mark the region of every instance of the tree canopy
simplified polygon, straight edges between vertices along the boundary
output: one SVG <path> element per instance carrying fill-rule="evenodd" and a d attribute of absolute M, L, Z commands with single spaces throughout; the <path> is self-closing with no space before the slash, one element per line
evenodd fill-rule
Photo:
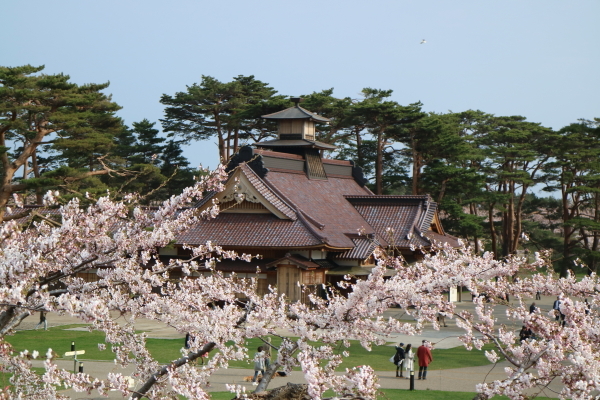
<path fill-rule="evenodd" d="M 51 143 L 59 147 L 68 147 L 67 159 L 74 161 L 79 158 L 90 167 L 88 176 L 107 172 L 96 168 L 99 164 L 98 157 L 106 153 L 113 144 L 110 136 L 113 131 L 120 128 L 122 122 L 114 113 L 121 108 L 102 92 L 109 84 L 88 84 L 80 86 L 69 81 L 69 76 L 62 74 L 49 75 L 39 74 L 44 67 L 27 66 L 18 67 L 0 67 L 0 157 L 2 161 L 2 181 L 0 191 L 0 218 L 4 213 L 4 209 L 11 195 L 28 187 L 27 183 L 15 183 L 13 180 L 17 171 L 22 168 L 28 169 L 30 160 L 36 177 L 40 177 L 40 167 L 37 157 L 38 148 L 44 144 Z M 21 147 L 17 153 L 9 153 L 9 142 L 19 143 Z"/>

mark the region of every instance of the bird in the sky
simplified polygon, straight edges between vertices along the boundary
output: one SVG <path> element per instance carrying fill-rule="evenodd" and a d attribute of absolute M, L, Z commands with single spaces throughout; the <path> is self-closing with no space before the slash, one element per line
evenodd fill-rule
<path fill-rule="evenodd" d="M 421 44 L 425 44 L 426 42 L 426 40 L 424 39 L 419 43 Z"/>

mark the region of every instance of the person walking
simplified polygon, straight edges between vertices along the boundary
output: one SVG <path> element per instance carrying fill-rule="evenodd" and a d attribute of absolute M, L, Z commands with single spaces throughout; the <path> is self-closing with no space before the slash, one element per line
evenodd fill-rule
<path fill-rule="evenodd" d="M 559 295 L 555 301 L 554 301 L 553 305 L 553 309 L 555 313 L 555 320 L 560 323 L 558 324 L 560 325 L 565 326 L 565 316 L 560 310 L 561 300 Z"/>
<path fill-rule="evenodd" d="M 396 352 L 394 356 L 394 363 L 396 366 L 396 377 L 403 377 L 403 371 L 402 367 L 404 362 L 405 356 L 404 343 L 399 343 L 399 345 L 395 346 Z"/>
<path fill-rule="evenodd" d="M 263 346 L 263 349 L 265 353 L 265 369 L 268 370 L 271 364 L 271 337 L 268 337 L 264 340 L 266 340 L 267 344 Z"/>
<path fill-rule="evenodd" d="M 419 368 L 418 379 L 426 379 L 428 365 L 433 361 L 433 359 L 430 348 L 427 345 L 427 341 L 423 339 L 422 344 L 417 351 L 417 356 L 419 360 Z"/>
<path fill-rule="evenodd" d="M 437 316 L 437 320 L 440 325 L 443 325 L 443 327 L 447 327 L 446 321 L 445 319 L 445 315 L 441 313 L 438 313 Z"/>
<path fill-rule="evenodd" d="M 41 311 L 40 314 L 39 322 L 35 327 L 34 329 L 37 330 L 39 326 L 43 324 L 45 332 L 47 329 L 47 324 L 46 313 L 45 311 Z"/>
<path fill-rule="evenodd" d="M 589 315 L 591 310 L 591 306 L 586 297 L 584 301 L 585 311 L 585 315 Z"/>
<path fill-rule="evenodd" d="M 405 349 L 405 353 L 404 370 L 406 371 L 407 375 L 406 374 L 406 379 L 410 379 L 411 372 L 415 369 L 413 368 L 414 364 L 414 353 L 412 350 L 412 346 L 411 344 L 407 344 Z"/>
<path fill-rule="evenodd" d="M 252 383 L 257 382 L 258 375 L 259 371 L 263 377 L 265 373 L 265 353 L 262 346 L 258 346 L 257 353 L 255 353 L 254 362 L 254 375 L 252 379 Z"/>
<path fill-rule="evenodd" d="M 537 307 L 536 308 L 536 303 L 534 302 L 530 305 L 529 310 L 530 314 L 535 312 L 535 311 Z"/>

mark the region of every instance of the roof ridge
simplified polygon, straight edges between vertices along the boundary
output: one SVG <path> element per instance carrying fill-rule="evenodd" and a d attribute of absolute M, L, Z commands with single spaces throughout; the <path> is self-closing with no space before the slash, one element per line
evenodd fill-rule
<path fill-rule="evenodd" d="M 302 209 L 298 208 L 297 212 L 298 211 L 312 224 L 316 226 L 321 230 L 325 227 L 325 224 L 322 223 L 317 220 L 313 217 L 307 213 Z"/>
<path fill-rule="evenodd" d="M 267 177 L 266 181 L 261 179 L 261 180 L 268 188 L 278 195 L 279 198 L 288 202 L 284 204 L 290 203 L 294 207 L 289 207 L 294 210 L 296 215 L 314 237 L 320 240 L 324 243 L 328 243 L 328 239 L 313 228 L 313 221 L 320 228 L 318 229 L 322 229 L 325 225 L 319 222 L 304 211 L 297 205 L 293 201 L 288 198 L 274 185 L 269 182 Z"/>
<path fill-rule="evenodd" d="M 406 200 L 425 200 L 430 199 L 430 195 L 378 195 L 372 194 L 374 195 L 344 195 L 345 198 L 350 199 L 361 199 L 359 198 L 377 199 Z"/>
<path fill-rule="evenodd" d="M 426 198 L 425 201 L 425 210 L 423 210 L 423 206 L 422 205 L 419 209 L 419 218 L 418 225 L 416 226 L 420 231 L 422 228 L 422 226 L 426 219 L 428 211 L 429 211 L 430 203 L 428 198 Z"/>
<path fill-rule="evenodd" d="M 311 220 L 308 219 L 308 215 L 298 207 L 296 210 L 297 215 L 300 220 L 313 235 L 324 243 L 328 243 L 328 238 L 322 235 L 313 228 Z M 316 222 L 315 220 L 311 218 L 312 220 Z M 323 228 L 318 228 L 321 229 Z"/>
<path fill-rule="evenodd" d="M 245 163 L 240 165 L 241 172 L 247 177 L 250 182 L 254 185 L 253 179 L 257 179 L 255 180 L 266 189 L 270 191 L 281 203 L 283 207 L 275 202 L 269 202 L 285 215 L 291 219 L 296 221 L 296 213 L 294 208 L 289 205 L 285 198 L 281 196 L 281 194 L 273 190 L 273 188 L 266 184 L 264 180 L 260 178 L 256 172 Z M 260 192 L 262 192 L 259 188 L 255 188 Z"/>
<path fill-rule="evenodd" d="M 421 226 L 424 220 L 424 216 L 425 216 L 429 207 L 428 201 L 429 197 L 428 195 L 424 195 L 426 196 L 421 196 L 421 200 L 424 200 L 427 206 L 427 207 L 425 211 L 423 209 L 423 204 L 422 204 L 418 207 L 417 212 L 414 218 L 409 231 L 408 235 L 412 235 L 413 231 L 417 230 L 418 233 L 421 233 Z"/>

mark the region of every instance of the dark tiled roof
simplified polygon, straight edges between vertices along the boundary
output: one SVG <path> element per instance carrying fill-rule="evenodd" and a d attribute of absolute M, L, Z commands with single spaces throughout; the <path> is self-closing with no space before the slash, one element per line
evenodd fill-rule
<path fill-rule="evenodd" d="M 429 231 L 425 233 L 425 235 L 429 240 L 433 242 L 434 241 L 440 243 L 447 243 L 451 246 L 454 247 L 458 247 L 460 246 L 459 242 L 460 240 L 458 238 L 448 234 L 442 235 L 432 231 Z"/>
<path fill-rule="evenodd" d="M 208 191 L 208 192 L 204 194 L 203 198 L 197 201 L 194 205 L 195 208 L 198 208 L 202 206 L 212 199 L 217 193 L 218 192 L 212 191 Z"/>
<path fill-rule="evenodd" d="M 210 240 L 222 246 L 237 248 L 248 247 L 258 247 L 299 248 L 326 245 L 332 250 L 342 252 L 335 259 L 365 259 L 369 257 L 377 245 L 388 246 L 392 245 L 405 249 L 431 246 L 430 238 L 456 244 L 456 239 L 431 232 L 431 224 L 435 217 L 437 206 L 429 196 L 377 196 L 354 180 L 330 176 L 326 179 L 309 179 L 303 171 L 269 168 L 263 178 L 242 162 L 238 168 L 252 186 L 271 204 L 279 210 L 281 219 L 271 214 L 249 213 L 223 213 L 212 220 L 201 221 L 194 227 L 178 238 L 178 243 L 202 244 Z M 301 156 L 270 151 L 254 150 L 255 154 L 292 160 L 301 160 Z M 327 160 L 335 164 L 352 165 L 347 161 Z M 358 232 L 366 236 L 357 236 Z"/>
<path fill-rule="evenodd" d="M 338 148 L 333 145 L 313 140 L 301 139 L 286 140 L 282 139 L 274 139 L 267 141 L 259 142 L 255 143 L 256 146 L 263 147 L 310 147 L 319 149 L 330 150 L 334 150 Z"/>
<path fill-rule="evenodd" d="M 354 244 L 346 234 L 356 234 L 359 230 L 364 229 L 366 234 L 374 233 L 374 231 L 354 207 L 343 196 L 348 195 L 363 195 L 368 193 L 354 181 L 349 179 L 331 178 L 327 180 L 310 180 L 305 175 L 291 174 L 283 172 L 270 171 L 264 181 L 272 188 L 276 189 L 294 208 L 299 209 L 313 221 L 318 221 L 319 225 L 315 227 L 322 236 L 326 238 L 329 245 L 340 248 L 353 248 Z"/>
<path fill-rule="evenodd" d="M 23 207 L 10 207 L 10 213 L 7 209 L 4 216 L 4 220 L 14 220 L 21 225 L 31 219 L 31 213 L 37 213 L 44 216 L 60 216 L 60 210 L 57 208 L 48 208 L 43 206 L 31 205 L 26 205 Z"/>
<path fill-rule="evenodd" d="M 289 254 L 284 257 L 280 259 L 271 262 L 266 265 L 267 268 L 275 268 L 278 264 L 282 264 L 285 260 L 286 261 L 290 262 L 296 265 L 305 270 L 310 269 L 318 269 L 324 266 L 318 263 L 313 260 L 309 260 L 309 259 L 300 255 L 289 255 Z"/>
<path fill-rule="evenodd" d="M 260 193 L 268 201 L 289 218 L 293 220 L 297 219 L 295 210 L 290 207 L 280 196 L 264 183 L 252 169 L 245 164 L 241 164 L 240 168 L 242 172 Z"/>
<path fill-rule="evenodd" d="M 295 221 L 279 218 L 272 214 L 221 213 L 216 218 L 207 220 L 200 220 L 190 229 L 177 237 L 177 244 L 201 245 L 210 240 L 219 246 L 234 247 L 301 247 L 318 245 L 323 242 L 312 235 L 299 218 Z"/>
<path fill-rule="evenodd" d="M 436 204 L 432 202 L 428 196 L 345 196 L 377 233 L 377 238 L 383 243 L 404 248 L 426 246 L 430 246 L 430 242 L 420 233 L 430 231 L 431 219 L 436 208 Z"/>
<path fill-rule="evenodd" d="M 321 116 L 303 108 L 299 106 L 294 106 L 281 111 L 261 116 L 262 118 L 275 120 L 290 119 L 309 119 L 318 122 L 329 122 L 330 119 Z"/>
<path fill-rule="evenodd" d="M 379 247 L 379 243 L 376 238 L 361 237 L 356 238 L 351 239 L 355 246 L 353 249 L 347 251 L 335 256 L 334 259 L 356 259 L 363 260 L 368 258 L 373 252 L 378 245 Z"/>
<path fill-rule="evenodd" d="M 339 266 L 334 262 L 330 260 L 326 259 L 317 259 L 315 260 L 311 260 L 315 263 L 319 265 L 323 268 L 329 269 L 334 268 Z"/>

